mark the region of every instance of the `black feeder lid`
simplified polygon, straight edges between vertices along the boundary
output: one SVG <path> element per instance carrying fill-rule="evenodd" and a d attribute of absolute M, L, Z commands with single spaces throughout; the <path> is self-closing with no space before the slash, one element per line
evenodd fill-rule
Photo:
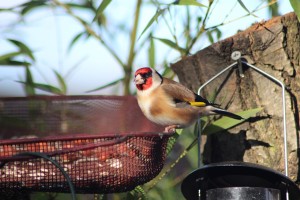
<path fill-rule="evenodd" d="M 207 190 L 218 188 L 235 187 L 252 187 L 271 188 L 280 190 L 282 199 L 285 199 L 285 195 L 287 190 L 288 190 L 290 200 L 300 200 L 300 191 L 296 184 L 290 179 L 281 173 L 272 169 L 259 165 L 251 163 L 239 162 L 223 162 L 221 163 L 217 163 L 206 165 L 196 170 L 187 176 L 183 181 L 181 187 L 182 192 L 185 198 L 189 200 L 195 199 L 199 199 L 199 189 L 201 192 L 201 200 L 205 195 Z"/>

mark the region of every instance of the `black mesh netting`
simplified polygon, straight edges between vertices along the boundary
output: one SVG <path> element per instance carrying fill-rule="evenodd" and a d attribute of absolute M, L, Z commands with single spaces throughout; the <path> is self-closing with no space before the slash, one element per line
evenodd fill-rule
<path fill-rule="evenodd" d="M 77 192 L 84 193 L 102 193 L 121 192 L 133 189 L 137 185 L 147 182 L 156 176 L 162 168 L 165 157 L 166 144 L 170 134 L 162 134 L 163 127 L 156 126 L 146 119 L 141 112 L 134 97 L 130 96 L 125 97 L 113 96 L 45 96 L 41 97 L 19 98 L 0 98 L 0 161 L 3 165 L 0 169 L 0 191 L 15 189 L 33 191 L 68 192 L 69 188 L 65 178 L 55 166 L 45 159 L 26 156 L 15 156 L 23 152 L 41 152 L 57 161 L 64 170 L 68 173 Z"/>

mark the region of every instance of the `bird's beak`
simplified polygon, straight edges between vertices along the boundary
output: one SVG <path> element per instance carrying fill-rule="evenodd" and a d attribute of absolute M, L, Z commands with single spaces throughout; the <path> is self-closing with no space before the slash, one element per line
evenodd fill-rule
<path fill-rule="evenodd" d="M 136 85 L 144 84 L 145 82 L 145 81 L 139 73 L 136 77 L 135 75 L 134 81 Z"/>

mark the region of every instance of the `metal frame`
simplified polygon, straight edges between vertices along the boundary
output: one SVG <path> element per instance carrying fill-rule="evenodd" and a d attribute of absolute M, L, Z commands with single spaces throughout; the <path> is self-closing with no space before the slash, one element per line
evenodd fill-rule
<path fill-rule="evenodd" d="M 238 56 L 237 61 L 227 67 L 214 76 L 202 85 L 200 86 L 198 90 L 198 94 L 201 95 L 201 91 L 204 87 L 210 83 L 225 72 L 232 68 L 236 66 L 238 66 L 239 72 L 241 77 L 245 77 L 244 76 L 242 69 L 242 64 L 244 64 L 253 69 L 267 78 L 280 85 L 282 89 L 282 108 L 283 124 L 284 152 L 284 156 L 285 176 L 289 177 L 288 176 L 288 163 L 287 136 L 286 115 L 285 91 L 285 85 L 279 80 L 269 74 L 258 68 L 246 62 L 240 60 L 240 53 L 238 52 L 233 52 L 232 57 L 234 60 L 233 56 L 234 58 L 234 53 L 239 53 L 239 55 L 235 55 L 236 56 Z M 199 127 L 198 134 L 198 167 L 201 167 L 201 135 L 202 133 L 200 119 L 198 121 L 198 129 Z M 287 200 L 289 199 L 288 196 L 288 192 L 287 195 Z"/>

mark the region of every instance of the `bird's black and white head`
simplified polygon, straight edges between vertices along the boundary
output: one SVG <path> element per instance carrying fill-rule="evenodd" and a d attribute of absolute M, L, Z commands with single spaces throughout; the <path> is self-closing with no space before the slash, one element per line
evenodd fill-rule
<path fill-rule="evenodd" d="M 134 81 L 138 91 L 143 91 L 155 89 L 157 87 L 162 83 L 163 79 L 163 78 L 157 71 L 153 69 L 148 67 L 138 69 L 135 73 L 135 76 Z"/>

